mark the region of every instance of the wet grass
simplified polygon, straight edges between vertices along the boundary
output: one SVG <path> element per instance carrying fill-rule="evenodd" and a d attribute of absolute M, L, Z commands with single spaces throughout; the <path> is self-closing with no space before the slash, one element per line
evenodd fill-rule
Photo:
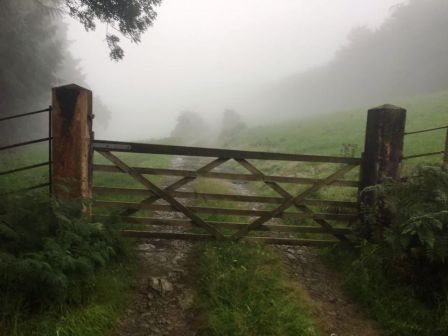
<path fill-rule="evenodd" d="M 135 279 L 137 271 L 136 258 L 129 258 L 125 263 L 114 265 L 100 271 L 92 280 L 92 284 L 93 290 L 86 302 L 81 305 L 75 306 L 68 305 L 60 307 L 55 307 L 50 310 L 30 316 L 23 316 L 18 313 L 14 321 L 10 321 L 11 325 L 8 332 L 0 330 L 0 334 L 6 336 L 99 336 L 108 335 L 113 328 L 117 326 L 119 317 L 129 301 L 129 291 Z"/>
<path fill-rule="evenodd" d="M 239 335 L 243 336 L 268 335 L 272 336 L 301 335 L 305 336 L 319 335 L 318 331 L 311 318 L 311 309 L 303 291 L 297 284 L 289 281 L 278 256 L 269 248 L 259 245 L 243 243 L 204 243 L 198 249 L 197 270 L 195 276 L 199 295 L 198 304 L 202 322 L 200 335 Z"/>
<path fill-rule="evenodd" d="M 306 336 L 319 335 L 317 328 L 314 324 L 311 315 L 312 308 L 305 294 L 299 285 L 289 280 L 285 268 L 276 252 L 271 248 L 266 246 L 241 242 L 236 243 L 228 242 L 211 242 L 196 245 L 197 267 L 194 274 L 198 295 L 197 303 L 201 322 L 200 335 L 244 336 L 257 335 L 283 336 L 290 335 L 301 335 Z M 222 182 L 212 183 L 209 179 L 195 184 L 195 190 L 199 192 L 206 192 L 232 194 L 232 188 L 228 183 Z M 242 218 L 212 215 L 203 217 L 208 220 L 233 221 L 245 222 Z M 214 206 L 239 207 L 232 202 L 200 201 L 200 205 Z"/>

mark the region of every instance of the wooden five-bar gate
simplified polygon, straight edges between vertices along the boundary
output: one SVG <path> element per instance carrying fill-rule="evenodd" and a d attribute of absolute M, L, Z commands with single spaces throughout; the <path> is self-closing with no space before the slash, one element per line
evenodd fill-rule
<path fill-rule="evenodd" d="M 251 241 L 278 244 L 305 245 L 326 245 L 341 241 L 349 241 L 352 230 L 350 224 L 363 218 L 359 211 L 359 201 L 366 203 L 373 201 L 369 195 L 360 195 L 358 191 L 368 186 L 377 184 L 385 176 L 399 179 L 399 166 L 402 156 L 405 114 L 406 110 L 390 105 L 385 105 L 368 111 L 365 149 L 362 158 L 262 152 L 94 140 L 92 129 L 92 108 L 90 91 L 75 85 L 70 85 L 53 89 L 53 190 L 56 197 L 78 197 L 92 199 L 94 208 L 112 208 L 117 209 L 120 221 L 139 224 L 139 229 L 124 229 L 123 234 L 130 237 L 141 237 L 173 239 Z M 198 178 L 203 178 L 262 183 L 276 194 L 255 195 L 251 193 L 223 194 L 185 190 Z M 203 165 L 196 169 L 177 168 L 133 167 L 122 153 L 135 153 L 141 155 L 168 155 L 174 157 L 190 157 Z M 260 164 L 267 161 L 293 162 L 326 166 L 326 176 L 271 175 L 264 173 Z M 94 171 L 114 174 L 125 174 L 140 184 L 140 188 L 98 185 L 93 181 Z M 330 187 L 352 188 L 352 199 L 320 199 L 317 194 Z M 194 200 L 235 202 L 237 206 L 233 207 L 199 205 Z M 162 187 L 151 177 L 158 175 L 169 177 L 169 185 Z M 245 174 L 236 170 L 224 171 L 220 168 L 230 162 L 240 169 L 245 169 Z M 111 200 L 111 196 L 142 197 L 137 201 Z M 239 220 L 210 220 L 209 215 L 225 215 Z M 178 217 L 157 216 L 161 212 L 176 212 Z M 94 157 L 103 157 L 108 164 L 94 164 Z M 290 185 L 300 185 L 300 191 L 291 192 Z M 90 205 L 86 205 L 83 210 L 90 215 L 92 210 Z M 358 167 L 360 172 L 354 179 L 352 170 Z M 149 212 L 147 216 L 135 216 L 139 212 Z M 67 181 L 72 181 L 72 187 L 67 190 Z M 98 218 L 98 211 L 93 211 L 94 217 Z M 149 226 L 152 230 L 145 230 L 144 225 Z"/>
<path fill-rule="evenodd" d="M 106 165 L 93 165 L 94 171 L 128 174 L 144 188 L 137 189 L 105 187 L 92 187 L 95 194 L 146 195 L 141 202 L 95 201 L 94 205 L 100 207 L 122 208 L 120 215 L 123 221 L 142 224 L 165 225 L 200 228 L 203 233 L 191 232 L 172 232 L 124 230 L 123 234 L 127 236 L 156 238 L 238 240 L 242 238 L 249 240 L 279 244 L 324 245 L 335 241 L 326 239 L 303 239 L 277 236 L 273 233 L 290 233 L 325 234 L 333 236 L 342 241 L 346 241 L 351 230 L 347 228 L 335 228 L 329 221 L 341 221 L 347 223 L 359 218 L 356 212 L 358 205 L 356 201 L 321 200 L 312 198 L 320 189 L 331 186 L 358 188 L 358 181 L 347 180 L 343 179 L 346 174 L 360 164 L 361 160 L 357 158 L 288 154 L 191 147 L 120 142 L 95 140 L 92 148 L 110 162 Z M 178 190 L 200 177 L 204 178 L 262 182 L 277 193 L 277 197 L 192 192 Z M 132 167 L 119 158 L 114 152 L 123 152 L 209 158 L 209 162 L 196 170 L 169 169 L 145 167 Z M 287 176 L 271 176 L 265 174 L 255 166 L 253 162 L 265 160 L 324 163 L 332 163 L 335 169 L 324 178 L 311 178 Z M 244 209 L 187 205 L 190 199 L 211 200 L 222 200 L 248 204 L 256 203 L 275 205 L 272 209 L 262 210 L 245 207 Z M 129 215 L 143 209 L 180 212 L 184 219 L 172 219 L 148 217 L 133 217 Z M 234 222 L 210 221 L 204 220 L 202 216 L 209 214 L 249 217 L 248 223 Z M 293 224 L 268 224 L 273 218 L 301 220 L 308 219 L 317 223 L 318 227 Z M 213 171 L 232 160 L 247 170 L 248 174 Z M 152 182 L 148 175 L 175 176 L 179 179 L 163 188 Z M 298 194 L 291 194 L 279 183 L 306 185 Z M 311 207 L 336 208 L 338 212 L 315 212 Z M 256 234 L 269 231 L 269 236 L 261 236 Z M 298 211 L 286 211 L 294 206 Z M 161 199 L 166 204 L 155 204 Z"/>

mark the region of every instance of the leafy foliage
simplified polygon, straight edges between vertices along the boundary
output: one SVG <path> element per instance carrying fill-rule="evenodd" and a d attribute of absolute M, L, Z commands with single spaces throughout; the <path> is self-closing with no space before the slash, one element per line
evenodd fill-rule
<path fill-rule="evenodd" d="M 326 255 L 343 275 L 346 290 L 356 301 L 360 302 L 383 327 L 385 335 L 417 335 L 440 336 L 448 334 L 448 172 L 438 167 L 422 166 L 415 170 L 414 174 L 402 182 L 388 181 L 367 191 L 374 192 L 376 202 L 373 207 L 368 208 L 370 225 L 387 225 L 382 232 L 383 239 L 374 244 L 362 241 L 357 255 L 341 251 L 332 251 Z"/>
<path fill-rule="evenodd" d="M 385 242 L 390 248 L 396 258 L 401 260 L 405 259 L 418 261 L 431 264 L 445 264 L 448 257 L 448 172 L 437 167 L 419 167 L 412 176 L 401 182 L 388 181 L 382 185 L 375 186 L 376 200 L 374 210 L 380 208 L 387 213 L 387 217 L 391 219 L 390 226 L 384 231 Z M 372 211 L 373 221 L 382 221 L 381 214 Z"/>
<path fill-rule="evenodd" d="M 7 320 L 0 321 L 0 334 L 3 336 L 37 336 L 48 335 L 71 336 L 100 336 L 109 335 L 112 329 L 117 326 L 124 307 L 128 304 L 130 287 L 135 284 L 135 279 L 137 271 L 137 264 L 136 259 L 131 259 L 127 258 L 125 262 L 105 268 L 96 273 L 91 286 L 94 287 L 87 301 L 81 305 L 67 305 L 43 311 L 31 316 L 18 314 L 12 319 L 6 316 Z"/>
<path fill-rule="evenodd" d="M 57 305 L 68 303 L 82 303 L 94 282 L 95 271 L 118 259 L 124 252 L 123 245 L 112 227 L 96 223 L 90 223 L 79 214 L 79 204 L 51 202 L 44 197 L 30 195 L 22 198 L 2 199 L 0 207 L 0 294 L 1 309 L 3 316 L 14 312 L 11 305 L 25 312 L 30 312 Z"/>

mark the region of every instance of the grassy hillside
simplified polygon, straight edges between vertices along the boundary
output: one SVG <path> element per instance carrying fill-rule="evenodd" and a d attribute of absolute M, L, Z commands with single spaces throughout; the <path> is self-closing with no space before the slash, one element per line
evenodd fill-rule
<path fill-rule="evenodd" d="M 340 155 L 344 144 L 352 144 L 357 146 L 354 156 L 360 156 L 364 143 L 364 134 L 368 107 L 356 109 L 318 116 L 300 120 L 293 120 L 273 125 L 249 128 L 237 135 L 223 140 L 224 147 L 258 150 L 279 151 L 298 153 L 330 155 Z M 416 97 L 389 102 L 407 109 L 407 120 L 406 131 L 448 125 L 448 90 L 429 95 Z M 445 130 L 407 136 L 405 140 L 405 156 L 426 152 L 444 150 Z M 424 161 L 438 161 L 441 157 L 433 157 Z"/>

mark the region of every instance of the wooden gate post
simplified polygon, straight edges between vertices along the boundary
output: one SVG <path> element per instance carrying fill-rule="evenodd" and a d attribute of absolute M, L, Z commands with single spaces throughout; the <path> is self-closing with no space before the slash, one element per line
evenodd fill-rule
<path fill-rule="evenodd" d="M 364 152 L 362 156 L 361 171 L 359 192 L 361 205 L 366 206 L 371 206 L 375 201 L 375 195 L 371 192 L 362 192 L 364 188 L 376 185 L 382 182 L 384 178 L 391 178 L 397 180 L 400 178 L 400 165 L 403 155 L 403 146 L 406 116 L 406 110 L 400 107 L 388 104 L 368 110 Z M 375 223 L 375 227 L 365 216 L 368 214 L 364 214 L 362 220 L 367 227 L 366 238 L 371 238 L 374 236 L 381 236 L 383 223 Z"/>
<path fill-rule="evenodd" d="M 92 124 L 92 92 L 84 88 L 74 84 L 52 88 L 52 129 L 53 139 L 52 143 L 53 149 L 53 173 L 52 177 L 53 191 L 55 196 L 60 199 L 83 200 L 90 199 L 92 195 L 92 148 L 91 143 L 93 139 Z M 84 212 L 89 216 L 91 210 L 88 204 L 84 208 Z"/>

